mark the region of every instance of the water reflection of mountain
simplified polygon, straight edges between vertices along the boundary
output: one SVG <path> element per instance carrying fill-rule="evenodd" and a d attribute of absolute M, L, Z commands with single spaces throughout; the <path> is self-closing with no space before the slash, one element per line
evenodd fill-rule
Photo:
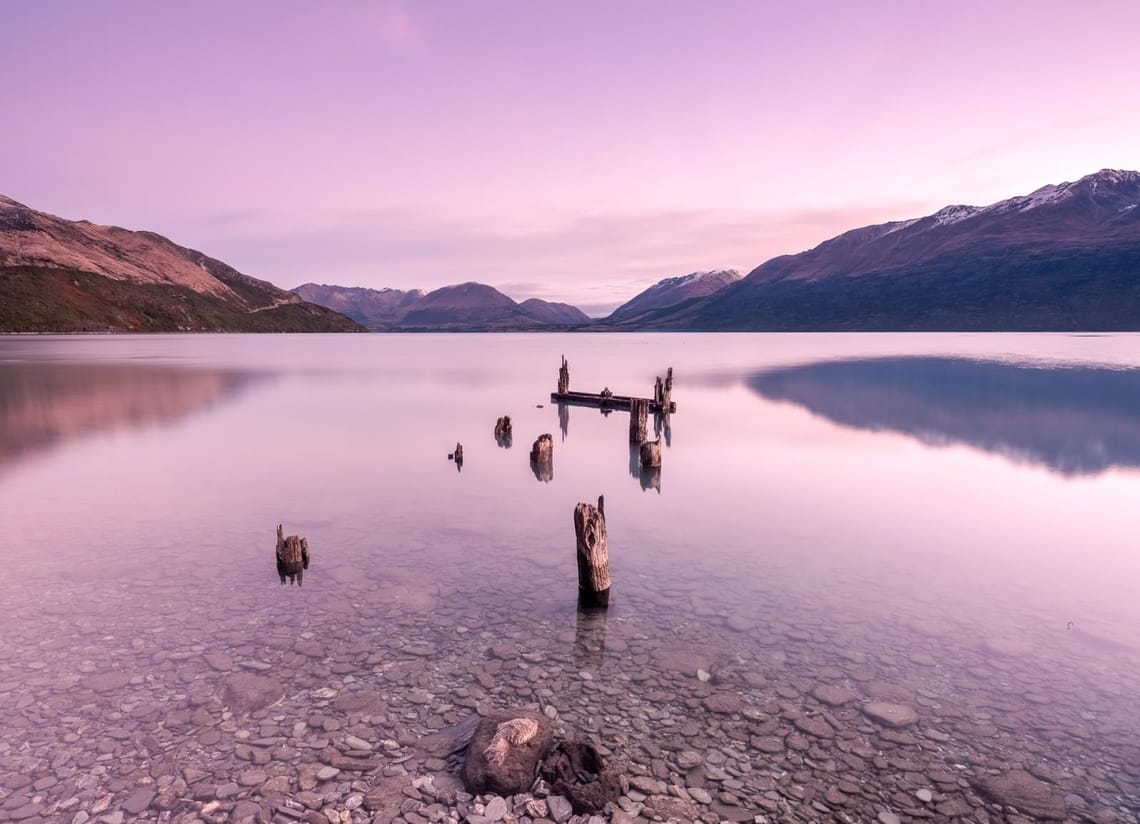
<path fill-rule="evenodd" d="M 86 434 L 170 422 L 212 406 L 254 380 L 253 374 L 213 369 L 151 365 L 2 362 L 0 366 L 0 468 L 18 458 Z"/>
<path fill-rule="evenodd" d="M 940 357 L 898 357 L 818 363 L 763 372 L 747 380 L 750 387 L 768 399 L 790 401 L 840 424 L 865 430 L 902 432 L 934 446 L 961 443 L 1017 461 L 1040 463 L 1063 475 L 1094 474 L 1115 466 L 1140 467 L 1140 371 L 1081 366 L 1041 367 Z"/>

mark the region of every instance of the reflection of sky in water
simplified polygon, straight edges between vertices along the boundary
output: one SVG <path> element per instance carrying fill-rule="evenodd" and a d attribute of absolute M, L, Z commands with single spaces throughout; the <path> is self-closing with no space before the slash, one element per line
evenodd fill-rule
<path fill-rule="evenodd" d="M 1113 669 L 1120 701 L 1135 707 L 1140 626 L 1140 561 L 1135 551 L 1138 439 L 1136 373 L 1097 369 L 1089 365 L 1140 366 L 1135 337 L 826 335 L 268 336 L 0 339 L 0 521 L 12 543 L 0 598 L 34 616 L 33 592 L 116 582 L 132 594 L 121 608 L 169 614 L 174 603 L 204 604 L 200 633 L 244 633 L 240 608 L 219 615 L 212 602 L 268 611 L 279 594 L 272 559 L 276 523 L 307 536 L 314 557 L 296 619 L 319 625 L 360 603 L 430 619 L 440 602 L 502 621 L 515 602 L 540 624 L 538 641 L 556 648 L 571 616 L 575 590 L 573 504 L 605 494 L 615 597 L 607 623 L 578 628 L 578 658 L 621 655 L 621 639 L 720 633 L 726 615 L 754 622 L 764 631 L 730 635 L 731 655 L 774 666 L 814 664 L 769 644 L 771 634 L 806 625 L 838 655 L 848 649 L 941 657 L 997 638 L 1047 651 L 1035 673 L 1044 685 L 1095 670 L 1086 655 Z M 660 473 L 646 477 L 628 443 L 628 415 L 550 403 L 562 354 L 569 358 L 572 388 L 650 395 L 655 376 L 674 366 L 676 404 Z M 554 434 L 553 475 L 540 483 L 528 462 L 531 444 L 542 433 Z M 501 414 L 513 418 L 512 446 L 497 445 L 492 429 Z M 446 458 L 458 440 L 465 447 L 462 473 Z M 1045 361 L 1081 367 L 1046 371 L 1015 365 Z"/>

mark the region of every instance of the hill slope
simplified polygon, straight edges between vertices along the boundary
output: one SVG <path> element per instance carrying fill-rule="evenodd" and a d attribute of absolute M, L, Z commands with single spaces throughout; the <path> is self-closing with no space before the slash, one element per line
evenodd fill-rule
<path fill-rule="evenodd" d="M 803 253 L 775 258 L 754 269 L 746 278 L 706 298 L 646 317 L 645 328 L 708 330 L 1120 330 L 1140 328 L 1140 173 L 1105 170 L 1073 182 L 1050 186 L 985 207 L 951 206 L 923 218 L 865 227 L 847 232 Z"/>
<path fill-rule="evenodd" d="M 0 332 L 163 331 L 361 331 L 356 323 L 334 311 L 304 302 L 301 298 L 270 283 L 245 275 L 220 261 L 178 245 L 160 235 L 64 219 L 37 211 L 0 195 Z"/>

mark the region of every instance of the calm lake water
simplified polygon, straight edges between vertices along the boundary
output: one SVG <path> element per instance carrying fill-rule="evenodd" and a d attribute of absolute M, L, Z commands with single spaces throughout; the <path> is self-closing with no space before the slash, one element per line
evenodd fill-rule
<path fill-rule="evenodd" d="M 1133 335 L 489 335 L 0 337 L 0 508 L 5 564 L 0 583 L 0 819 L 85 820 L 76 814 L 217 821 L 295 808 L 349 820 L 446 820 L 470 810 L 424 794 L 421 810 L 385 810 L 378 789 L 425 776 L 454 781 L 455 759 L 428 752 L 416 739 L 477 710 L 531 704 L 603 745 L 641 784 L 621 800 L 627 814 L 696 820 L 656 799 L 669 795 L 707 820 L 874 820 L 881 814 L 1017 821 L 1010 808 L 1102 821 L 1136 821 L 1140 790 L 1140 337 Z M 562 354 L 574 389 L 651 396 L 655 377 L 674 367 L 676 414 L 655 422 L 666 446 L 659 476 L 640 473 L 628 443 L 628 413 L 551 404 Z M 572 510 L 605 494 L 613 588 L 607 615 L 578 614 Z M 302 587 L 280 586 L 272 563 L 276 524 L 307 537 L 313 560 Z M 352 734 L 375 747 L 376 768 L 314 783 L 311 773 Z M 237 712 L 224 689 L 236 673 L 257 674 L 281 686 L 280 703 Z M 532 441 L 554 434 L 553 478 L 539 479 L 527 460 Z M 897 729 L 865 713 L 869 701 L 909 707 L 918 719 Z M 513 446 L 496 444 L 494 422 L 512 416 Z M 1029 771 L 1023 787 L 994 783 L 1011 769 Z M 461 471 L 447 457 L 462 442 Z"/>

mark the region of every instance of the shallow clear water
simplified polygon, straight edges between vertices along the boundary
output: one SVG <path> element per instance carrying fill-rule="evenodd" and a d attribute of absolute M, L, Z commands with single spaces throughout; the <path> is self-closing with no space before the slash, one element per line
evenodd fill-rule
<path fill-rule="evenodd" d="M 550 705 L 566 726 L 591 732 L 637 773 L 652 769 L 654 747 L 721 753 L 708 763 L 731 765 L 728 807 L 827 818 L 824 788 L 848 774 L 869 788 L 845 806 L 854 818 L 907 807 L 938 765 L 969 781 L 1013 762 L 1047 773 L 1071 812 L 1134 818 L 1140 758 L 1140 513 L 1140 337 L 1124 335 L 591 335 L 0 337 L 0 513 L 6 562 L 0 590 L 7 631 L 0 638 L 0 712 L 16 721 L 0 730 L 0 772 L 30 778 L 3 782 L 8 813 L 24 802 L 64 821 L 109 795 L 112 810 L 139 784 L 163 785 L 152 764 L 201 765 L 217 783 L 247 765 L 233 758 L 234 735 L 251 726 L 288 728 L 330 703 L 314 691 L 378 689 L 386 710 L 298 740 L 300 755 L 271 763 L 287 775 L 355 723 L 392 736 L 439 728 L 469 706 Z M 639 473 L 628 445 L 628 414 L 551 404 L 561 355 L 568 357 L 572 389 L 650 396 L 655 377 L 674 367 L 676 414 L 658 423 L 667 444 L 659 478 Z M 605 618 L 577 614 L 572 509 L 605 494 L 614 593 Z M 229 672 L 269 671 L 285 685 L 284 703 L 246 719 L 230 717 L 216 696 Z M 314 561 L 301 588 L 279 586 L 273 565 L 274 527 L 307 536 Z M 858 711 L 871 698 L 913 706 L 919 719 L 898 743 Z M 842 741 L 914 751 L 919 764 L 844 766 Z M 528 462 L 530 443 L 545 431 L 555 435 L 553 479 L 539 481 Z M 132 761 L 134 770 L 79 782 L 85 753 Z M 827 713 L 834 731 L 797 747 L 797 714 Z M 810 695 L 820 683 L 845 687 L 855 700 L 829 709 Z M 959 800 L 976 816 L 978 794 L 943 782 L 933 805 Z M 491 430 L 504 413 L 514 420 L 512 447 L 499 447 Z M 409 774 L 427 770 L 413 743 L 399 743 Z M 198 720 L 170 726 L 166 712 L 206 706 Z M 130 677 L 106 690 L 90 676 L 111 671 Z M 757 735 L 784 742 L 773 754 L 755 749 Z M 727 713 L 706 699 L 725 693 L 737 703 Z M 207 662 L 207 652 L 231 656 L 231 668 Z M 187 792 L 174 813 L 202 805 Z M 462 471 L 446 456 L 462 441 Z M 407 701 L 408 690 L 426 690 L 430 702 Z"/>

